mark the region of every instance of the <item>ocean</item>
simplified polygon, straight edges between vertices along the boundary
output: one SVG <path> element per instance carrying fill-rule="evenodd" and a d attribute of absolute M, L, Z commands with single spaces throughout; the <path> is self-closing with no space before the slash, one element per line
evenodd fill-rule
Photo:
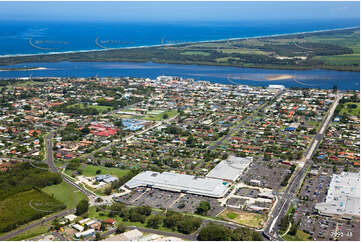
<path fill-rule="evenodd" d="M 45 53 L 90 50 L 100 50 L 104 48 L 118 48 L 182 43 L 189 42 L 250 37 L 313 31 L 352 27 L 359 27 L 359 19 L 345 19 L 343 20 L 298 20 L 288 21 L 252 21 L 230 22 L 180 22 L 158 23 L 124 22 L 31 22 L 0 22 L 0 56 L 9 55 L 34 54 Z"/>

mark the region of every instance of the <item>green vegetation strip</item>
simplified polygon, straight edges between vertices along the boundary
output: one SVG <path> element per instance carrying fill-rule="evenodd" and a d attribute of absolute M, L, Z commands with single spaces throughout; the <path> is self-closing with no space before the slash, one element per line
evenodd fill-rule
<path fill-rule="evenodd" d="M 5 199 L 0 201 L 0 232 L 7 232 L 14 229 L 19 225 L 25 224 L 30 221 L 38 219 L 53 212 L 44 212 L 45 211 L 58 211 L 64 209 L 65 207 L 62 203 L 54 199 L 54 198 L 43 192 L 35 190 L 28 190 L 30 191 L 21 192 L 14 195 L 10 196 Z M 32 203 L 33 207 L 29 204 Z"/>

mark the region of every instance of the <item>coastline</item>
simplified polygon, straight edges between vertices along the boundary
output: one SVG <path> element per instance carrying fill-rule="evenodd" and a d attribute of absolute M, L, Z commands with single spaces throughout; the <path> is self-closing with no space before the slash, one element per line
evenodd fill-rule
<path fill-rule="evenodd" d="M 196 41 L 183 42 L 179 43 L 169 44 L 162 44 L 148 45 L 138 46 L 126 47 L 112 48 L 100 49 L 78 50 L 71 51 L 55 52 L 45 52 L 33 54 L 18 54 L 4 55 L 0 55 L 0 59 L 3 58 L 31 57 L 42 56 L 56 55 L 69 54 L 85 53 L 96 52 L 102 52 L 114 50 L 140 49 L 158 47 L 175 46 L 187 44 L 208 43 L 214 43 L 228 41 L 255 39 L 279 37 L 291 36 L 294 35 L 305 34 L 320 33 L 333 31 L 344 30 L 355 29 L 359 29 L 361 26 L 355 26 L 353 27 L 338 28 L 330 29 L 317 30 L 313 31 L 299 32 L 280 34 L 265 35 L 246 37 L 233 38 L 223 39 L 212 40 Z"/>

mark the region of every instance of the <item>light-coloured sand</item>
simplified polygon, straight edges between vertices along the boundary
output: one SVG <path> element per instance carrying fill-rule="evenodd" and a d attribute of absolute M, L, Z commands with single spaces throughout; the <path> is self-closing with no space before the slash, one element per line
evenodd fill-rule
<path fill-rule="evenodd" d="M 295 77 L 293 75 L 289 75 L 285 74 L 283 75 L 269 75 L 265 77 L 267 79 L 265 80 L 271 81 L 275 81 L 280 80 L 291 79 Z"/>

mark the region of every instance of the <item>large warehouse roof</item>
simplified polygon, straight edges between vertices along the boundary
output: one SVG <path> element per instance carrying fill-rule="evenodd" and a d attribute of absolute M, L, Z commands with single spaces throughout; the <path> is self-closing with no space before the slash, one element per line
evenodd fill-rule
<path fill-rule="evenodd" d="M 219 179 L 235 181 L 243 172 L 249 165 L 251 163 L 253 159 L 252 157 L 248 157 L 244 158 L 240 157 L 231 156 L 226 160 L 224 160 L 219 163 L 216 167 L 209 172 L 206 176 L 210 178 L 215 178 Z"/>
<path fill-rule="evenodd" d="M 349 215 L 360 216 L 360 174 L 358 173 L 343 172 L 339 175 L 333 175 L 325 202 L 316 204 L 315 208 L 322 214 L 326 214 Z"/>
<path fill-rule="evenodd" d="M 124 185 L 131 189 L 142 186 L 150 186 L 154 188 L 171 191 L 180 192 L 190 193 L 200 195 L 212 197 L 223 197 L 228 190 L 228 184 L 220 180 L 204 177 L 197 177 L 189 175 L 166 172 L 161 173 L 150 171 L 145 171 L 137 175 Z"/>

